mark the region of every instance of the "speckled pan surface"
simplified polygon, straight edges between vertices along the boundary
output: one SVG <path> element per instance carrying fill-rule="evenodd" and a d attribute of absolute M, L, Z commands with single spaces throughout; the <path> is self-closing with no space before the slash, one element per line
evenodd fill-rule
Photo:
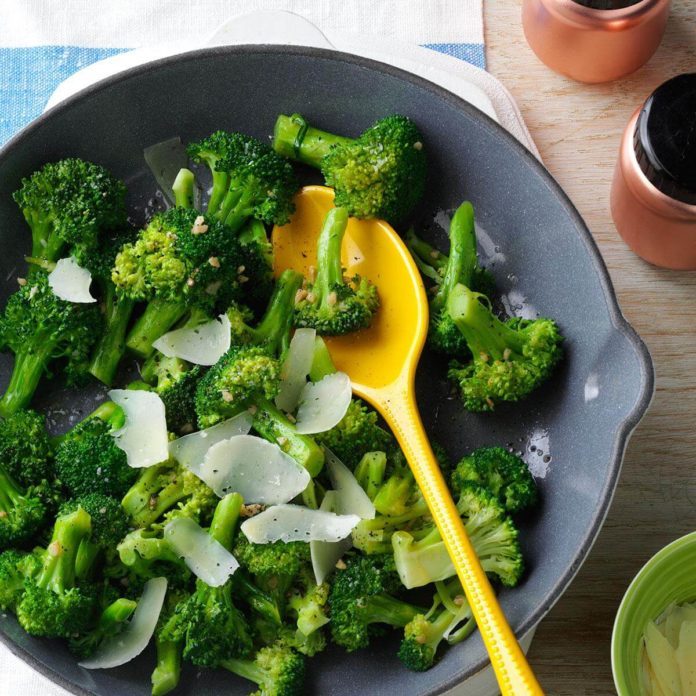
<path fill-rule="evenodd" d="M 204 50 L 142 66 L 99 84 L 45 114 L 0 151 L 0 290 L 3 299 L 16 288 L 15 278 L 29 243 L 23 220 L 10 197 L 21 179 L 47 161 L 71 155 L 97 160 L 125 179 L 131 189 L 132 203 L 142 209 L 154 193 L 154 183 L 143 164 L 142 148 L 175 135 L 189 141 L 220 127 L 267 137 L 279 112 L 301 111 L 311 121 L 336 132 L 357 133 L 379 117 L 396 112 L 411 116 L 422 129 L 430 158 L 430 187 L 418 219 L 442 221 L 445 211 L 468 197 L 476 208 L 482 256 L 495 275 L 505 305 L 517 311 L 537 312 L 557 318 L 567 339 L 567 359 L 552 381 L 529 401 L 485 415 L 465 414 L 444 380 L 443 361 L 425 355 L 418 373 L 418 398 L 429 431 L 454 457 L 483 444 L 509 444 L 521 451 L 539 477 L 543 500 L 540 510 L 522 522 L 522 541 L 530 570 L 520 588 L 500 593 L 503 607 L 518 636 L 537 623 L 557 601 L 587 555 L 603 521 L 616 485 L 627 439 L 649 404 L 653 388 L 652 363 L 645 347 L 621 314 L 605 267 L 585 225 L 565 195 L 539 163 L 495 123 L 464 102 L 436 86 L 388 66 L 334 52 L 315 49 L 275 47 L 235 47 Z M 391 696 L 397 692 L 411 696 L 440 693 L 479 670 L 487 660 L 481 641 L 476 635 L 451 651 L 427 674 L 408 673 L 395 658 L 397 639 L 376 640 L 371 650 L 347 655 L 333 648 L 311 662 L 307 694 Z M 154 656 L 150 650 L 125 667 L 107 671 L 84 672 L 60 644 L 28 638 L 11 618 L 1 617 L 0 639 L 30 664 L 75 694 L 148 695 Z M 248 684 L 231 675 L 186 669 L 178 693 L 198 696 L 248 694 Z M 56 387 L 40 400 L 55 413 L 73 406 L 76 397 Z M 87 412 L 101 392 L 82 392 L 78 403 Z M 0 357 L 0 383 L 5 384 L 11 361 Z M 441 245 L 446 239 L 435 223 L 433 233 Z"/>

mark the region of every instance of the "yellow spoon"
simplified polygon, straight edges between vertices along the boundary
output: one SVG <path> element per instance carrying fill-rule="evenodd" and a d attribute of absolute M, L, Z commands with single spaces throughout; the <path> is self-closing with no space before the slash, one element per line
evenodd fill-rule
<path fill-rule="evenodd" d="M 421 488 L 457 571 L 492 662 L 502 693 L 506 695 L 543 694 L 541 689 L 499 605 L 495 594 L 469 540 L 428 441 L 415 401 L 414 376 L 428 329 L 428 305 L 420 274 L 402 240 L 386 222 L 350 219 L 344 239 L 341 259 L 349 275 L 358 274 L 370 280 L 379 288 L 380 308 L 370 328 L 351 335 L 326 339 L 336 367 L 350 375 L 354 393 L 374 406 L 394 432 Z M 297 210 L 289 224 L 272 230 L 276 273 L 289 268 L 307 275 L 316 258 L 316 240 L 326 214 L 333 205 L 333 190 L 320 186 L 304 187 L 296 199 Z"/>

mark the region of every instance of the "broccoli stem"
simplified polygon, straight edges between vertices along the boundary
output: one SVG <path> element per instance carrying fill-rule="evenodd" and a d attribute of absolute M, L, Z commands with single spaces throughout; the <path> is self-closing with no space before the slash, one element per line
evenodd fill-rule
<path fill-rule="evenodd" d="M 450 250 L 449 257 L 445 266 L 442 280 L 439 284 L 438 289 L 430 304 L 431 312 L 438 312 L 444 309 L 450 292 L 460 282 L 469 288 L 477 263 L 476 242 L 473 206 L 466 200 L 456 211 L 450 223 Z"/>
<path fill-rule="evenodd" d="M 137 356 L 144 359 L 150 356 L 154 350 L 152 344 L 184 317 L 187 311 L 185 304 L 156 298 L 150 301 L 128 335 L 126 342 L 126 347 Z"/>
<path fill-rule="evenodd" d="M 239 236 L 239 240 L 243 245 L 256 244 L 261 250 L 269 268 L 273 269 L 273 246 L 269 239 L 263 222 L 255 218 L 251 218 L 246 226 Z"/>
<path fill-rule="evenodd" d="M 217 505 L 210 525 L 209 532 L 210 536 L 221 544 L 226 550 L 231 550 L 236 530 L 237 524 L 243 503 L 243 499 L 241 495 L 237 493 L 230 493 L 223 498 Z"/>
<path fill-rule="evenodd" d="M 43 589 L 49 589 L 59 594 L 74 586 L 76 577 L 75 566 L 78 550 L 82 541 L 88 538 L 91 532 L 91 519 L 88 513 L 79 506 L 76 511 L 66 516 L 57 518 L 54 528 L 52 539 L 45 552 L 42 568 L 36 580 L 37 586 Z"/>
<path fill-rule="evenodd" d="M 212 214 L 217 213 L 228 193 L 230 182 L 230 176 L 227 172 L 215 170 L 216 160 L 209 160 L 208 164 L 211 172 L 213 185 L 211 194 L 207 208 L 207 214 Z"/>
<path fill-rule="evenodd" d="M 253 660 L 245 660 L 233 658 L 229 658 L 220 662 L 220 666 L 242 677 L 259 685 L 264 681 L 265 673 Z"/>
<path fill-rule="evenodd" d="M 43 341 L 41 336 L 37 336 L 36 344 L 23 351 L 16 353 L 13 369 L 7 389 L 0 402 L 0 416 L 7 417 L 28 406 L 37 388 L 55 346 L 53 341 L 47 337 Z"/>
<path fill-rule="evenodd" d="M 329 133 L 309 126 L 304 118 L 297 113 L 290 116 L 280 115 L 277 120 L 274 129 L 273 146 L 276 152 L 284 156 L 304 163 L 315 168 L 320 169 L 322 160 L 334 144 L 351 144 L 352 139 Z"/>
<path fill-rule="evenodd" d="M 176 207 L 193 208 L 194 203 L 193 198 L 195 179 L 193 172 L 186 168 L 182 168 L 178 173 L 172 185 L 172 191 L 174 195 Z"/>
<path fill-rule="evenodd" d="M 521 354 L 523 347 L 522 341 L 518 333 L 496 317 L 488 306 L 483 304 L 479 298 L 486 297 L 472 291 L 464 285 L 458 284 L 450 291 L 447 306 L 450 316 L 464 337 L 471 351 L 474 356 L 486 356 L 490 359 L 497 360 L 505 360 L 511 358 L 511 352 Z"/>
<path fill-rule="evenodd" d="M 255 194 L 251 187 L 247 187 L 241 190 L 235 188 L 233 183 L 230 190 L 224 199 L 220 209 L 216 215 L 232 232 L 236 232 L 240 230 L 251 216 L 253 211 L 252 206 Z"/>
<path fill-rule="evenodd" d="M 448 257 L 417 236 L 413 228 L 409 228 L 405 238 L 407 245 L 422 273 L 438 283 L 441 281 L 441 274 L 448 262 Z"/>
<path fill-rule="evenodd" d="M 397 627 L 404 627 L 417 615 L 422 613 L 423 609 L 387 595 L 373 595 L 366 598 L 361 608 L 367 623 L 382 623 Z"/>
<path fill-rule="evenodd" d="M 107 283 L 105 291 L 105 327 L 92 356 L 88 372 L 108 386 L 112 385 L 116 371 L 125 351 L 125 339 L 129 322 L 135 306 L 135 301 L 118 295 L 115 286 L 111 283 Z"/>
<path fill-rule="evenodd" d="M 262 437 L 267 440 L 278 444 L 284 452 L 296 460 L 301 466 L 305 467 L 313 479 L 321 471 L 324 461 L 324 454 L 322 449 L 310 436 L 299 434 L 293 425 L 281 411 L 268 401 L 263 400 L 256 403 L 257 409 L 253 424 L 254 430 Z"/>
<path fill-rule="evenodd" d="M 233 581 L 235 593 L 238 593 L 240 597 L 252 610 L 272 623 L 276 626 L 280 626 L 282 622 L 281 612 L 279 607 L 275 600 L 264 592 L 256 585 L 251 581 L 243 570 L 238 569 L 233 576 Z"/>
<path fill-rule="evenodd" d="M 313 291 L 322 305 L 328 302 L 328 297 L 334 286 L 343 284 L 343 269 L 341 263 L 341 248 L 349 217 L 346 208 L 333 208 L 326 215 L 317 243 L 317 275 Z"/>
<path fill-rule="evenodd" d="M 134 526 L 139 527 L 148 527 L 169 509 L 187 496 L 183 483 L 177 479 L 169 483 L 163 488 L 158 488 L 158 479 L 161 473 L 159 466 L 154 466 L 145 470 L 123 498 L 122 506 L 131 519 Z"/>
<path fill-rule="evenodd" d="M 16 506 L 22 502 L 23 498 L 22 492 L 17 485 L 5 470 L 0 463 L 0 512 L 7 514 L 14 510 Z"/>
<path fill-rule="evenodd" d="M 288 347 L 290 330 L 292 325 L 295 296 L 302 282 L 302 275 L 287 268 L 279 279 L 266 311 L 261 321 L 253 332 L 254 344 L 265 346 L 278 355 L 282 355 Z"/>
<path fill-rule="evenodd" d="M 309 375 L 312 382 L 317 382 L 327 376 L 336 372 L 337 370 L 333 362 L 331 355 L 325 342 L 319 335 L 315 340 L 313 357 Z"/>
<path fill-rule="evenodd" d="M 369 452 L 364 455 L 355 470 L 354 474 L 360 485 L 365 491 L 369 498 L 374 501 L 379 490 L 382 485 L 387 465 L 387 458 L 386 453 L 378 451 L 376 452 Z"/>
<path fill-rule="evenodd" d="M 45 217 L 30 213 L 26 210 L 24 210 L 25 217 L 31 229 L 32 235 L 32 251 L 31 256 L 51 262 L 55 262 L 58 258 L 65 244 L 64 240 L 53 231 L 53 219 L 51 216 Z"/>
<path fill-rule="evenodd" d="M 183 641 L 171 641 L 163 639 L 159 634 L 156 639 L 157 665 L 151 676 L 152 690 L 152 696 L 163 696 L 175 689 L 179 682 L 181 670 Z"/>

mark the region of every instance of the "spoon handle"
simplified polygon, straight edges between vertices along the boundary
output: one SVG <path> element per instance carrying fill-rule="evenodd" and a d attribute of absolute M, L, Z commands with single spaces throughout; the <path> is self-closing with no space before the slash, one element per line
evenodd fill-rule
<path fill-rule="evenodd" d="M 446 484 L 425 432 L 412 390 L 380 398 L 380 411 L 395 434 L 426 500 L 434 520 L 441 534 L 460 580 L 491 660 L 503 696 L 544 695 L 542 690 L 503 613 L 494 592 L 469 539 Z"/>

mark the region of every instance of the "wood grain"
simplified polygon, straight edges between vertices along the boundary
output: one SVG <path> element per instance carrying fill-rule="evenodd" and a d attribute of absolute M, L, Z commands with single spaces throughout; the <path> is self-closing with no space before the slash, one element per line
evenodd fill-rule
<path fill-rule="evenodd" d="M 627 585 L 644 562 L 664 544 L 696 528 L 696 273 L 666 271 L 650 267 L 629 251 L 616 232 L 609 213 L 608 200 L 611 178 L 621 134 L 633 111 L 654 87 L 675 74 L 696 71 L 696 1 L 676 0 L 662 45 L 648 64 L 624 80 L 605 85 L 581 85 L 550 71 L 537 59 L 525 41 L 521 25 L 519 1 L 488 0 L 484 3 L 488 68 L 508 87 L 518 104 L 548 169 L 569 195 L 585 219 L 605 259 L 625 315 L 646 342 L 653 356 L 658 386 L 652 406 L 629 444 L 617 493 L 603 529 L 589 557 L 571 587 L 539 627 L 529 658 L 548 695 L 601 695 L 614 693 L 610 662 L 610 638 L 614 615 Z"/>

